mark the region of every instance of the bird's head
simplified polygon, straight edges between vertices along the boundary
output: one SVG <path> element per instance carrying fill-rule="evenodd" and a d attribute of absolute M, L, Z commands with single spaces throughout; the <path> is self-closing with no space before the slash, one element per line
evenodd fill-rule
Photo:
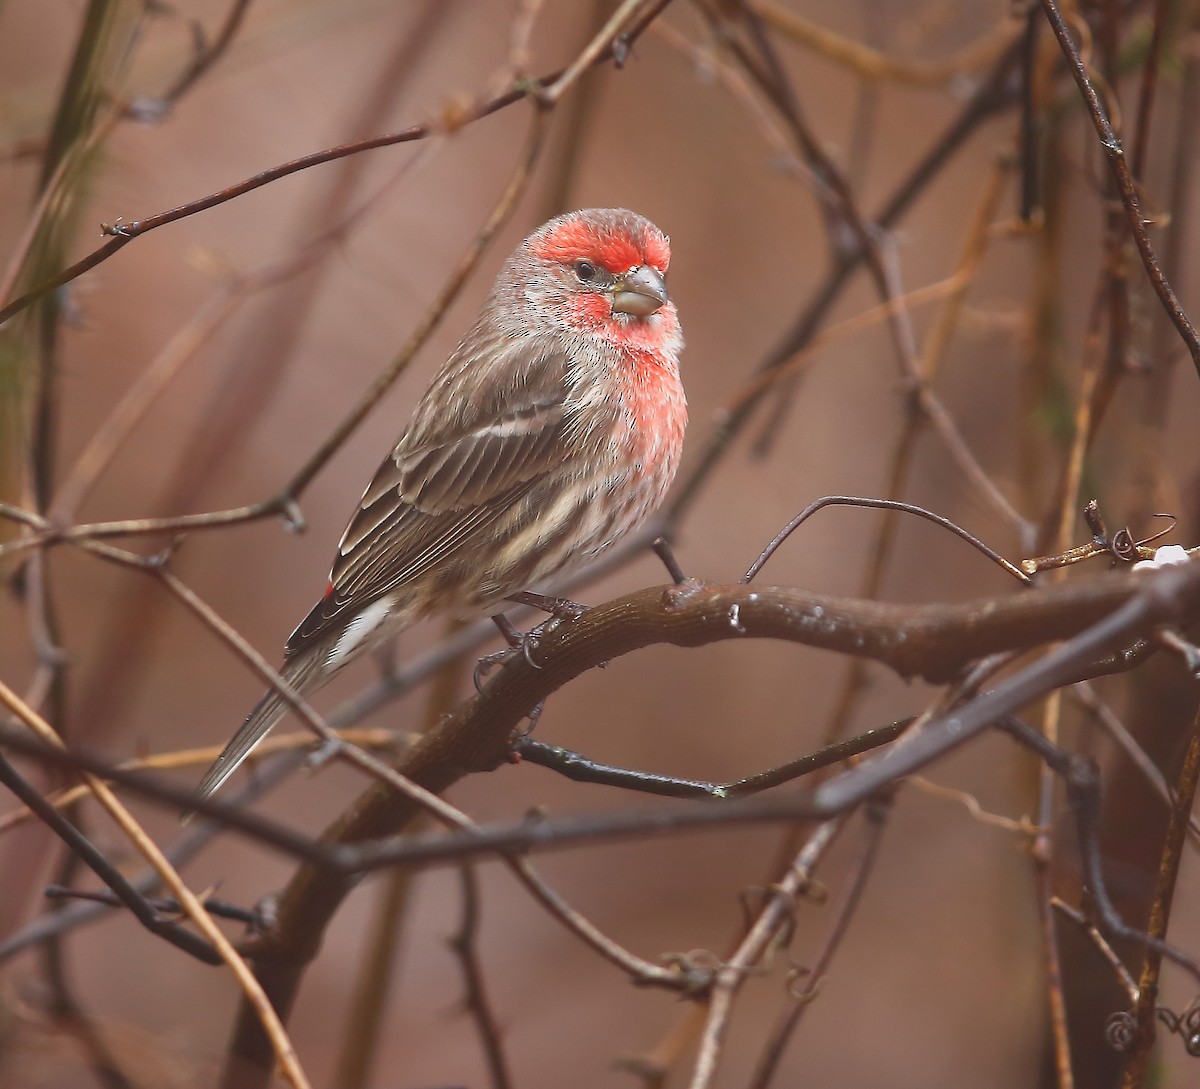
<path fill-rule="evenodd" d="M 670 301 L 665 279 L 671 256 L 668 237 L 647 219 L 626 209 L 587 209 L 556 217 L 531 235 L 518 252 L 530 266 L 524 278 L 525 299 L 575 333 L 594 336 L 618 346 L 675 355 L 682 344 L 674 304 Z"/>

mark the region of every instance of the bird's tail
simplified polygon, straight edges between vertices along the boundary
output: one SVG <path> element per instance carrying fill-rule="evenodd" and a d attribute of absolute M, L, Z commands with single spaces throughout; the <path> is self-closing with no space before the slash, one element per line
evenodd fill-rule
<path fill-rule="evenodd" d="M 243 723 L 205 774 L 197 789 L 198 796 L 205 799 L 218 790 L 246 759 L 288 709 L 288 703 L 275 689 L 266 692 L 250 712 Z M 319 686 L 322 675 L 319 669 L 325 655 L 311 652 L 299 654 L 281 669 L 281 677 L 298 693 L 304 694 Z"/>

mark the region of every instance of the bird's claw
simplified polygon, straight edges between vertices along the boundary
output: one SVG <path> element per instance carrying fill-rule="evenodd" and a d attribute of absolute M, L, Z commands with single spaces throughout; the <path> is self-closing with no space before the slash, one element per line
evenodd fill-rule
<path fill-rule="evenodd" d="M 538 722 L 545 707 L 544 699 L 534 706 L 527 714 L 529 724 L 524 730 L 518 731 L 514 730 L 513 737 L 516 741 L 530 736 L 536 727 Z"/>
<path fill-rule="evenodd" d="M 538 629 L 527 633 L 521 641 L 520 648 L 527 664 L 532 668 L 540 671 L 543 667 L 535 661 L 532 656 L 532 650 L 538 646 L 539 642 L 538 633 Z"/>
<path fill-rule="evenodd" d="M 473 684 L 477 692 L 481 695 L 483 694 L 483 681 L 496 665 L 510 657 L 514 652 L 515 648 L 507 647 L 502 650 L 497 651 L 481 656 L 477 661 L 473 673 Z"/>
<path fill-rule="evenodd" d="M 543 624 L 529 632 L 518 634 L 518 642 L 503 649 L 484 655 L 478 659 L 473 674 L 473 681 L 476 691 L 483 694 L 483 683 L 488 674 L 498 665 L 503 665 L 519 652 L 531 668 L 540 671 L 543 667 L 531 656 L 539 643 L 539 637 L 545 625 Z"/>

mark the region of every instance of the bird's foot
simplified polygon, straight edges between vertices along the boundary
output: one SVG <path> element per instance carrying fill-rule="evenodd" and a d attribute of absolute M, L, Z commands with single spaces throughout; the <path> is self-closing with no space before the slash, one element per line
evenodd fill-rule
<path fill-rule="evenodd" d="M 484 682 L 489 673 L 498 665 L 510 659 L 517 651 L 511 646 L 482 656 L 477 660 L 473 673 L 473 684 L 478 694 L 482 695 Z"/>
<path fill-rule="evenodd" d="M 509 645 L 505 649 L 490 653 L 478 659 L 473 675 L 473 680 L 476 691 L 482 694 L 484 680 L 495 667 L 506 663 L 519 653 L 531 668 L 538 669 L 542 667 L 531 657 L 538 644 L 538 637 L 547 623 L 554 620 L 547 621 L 528 632 L 521 632 L 502 614 L 494 614 L 492 619 Z"/>

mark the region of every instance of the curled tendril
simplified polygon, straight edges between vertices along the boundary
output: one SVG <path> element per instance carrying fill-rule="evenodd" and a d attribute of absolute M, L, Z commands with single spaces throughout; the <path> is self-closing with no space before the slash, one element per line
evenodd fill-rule
<path fill-rule="evenodd" d="M 1200 1056 L 1200 1001 L 1193 1000 L 1192 1004 L 1185 1012 L 1182 1019 L 1181 1035 L 1183 1035 L 1187 1052 L 1193 1057 Z"/>
<path fill-rule="evenodd" d="M 1134 1017 L 1129 1011 L 1118 1011 L 1110 1016 L 1105 1026 L 1105 1037 L 1110 1047 L 1119 1052 L 1127 1052 L 1133 1047 L 1136 1031 L 1136 1022 Z"/>
<path fill-rule="evenodd" d="M 1173 531 L 1177 523 L 1178 519 L 1174 515 L 1167 513 L 1155 513 L 1150 517 L 1166 519 L 1170 522 L 1165 528 L 1157 532 L 1152 535 L 1137 542 L 1138 547 L 1148 545 Z"/>
<path fill-rule="evenodd" d="M 1181 1015 L 1165 1008 L 1158 1008 L 1155 1013 L 1159 1021 L 1167 1027 L 1169 1031 L 1180 1036 L 1189 1055 L 1195 1057 L 1200 1056 L 1200 1004 L 1194 1001 Z"/>
<path fill-rule="evenodd" d="M 1129 564 L 1139 558 L 1136 544 L 1128 528 L 1122 528 L 1113 533 L 1109 546 L 1109 550 L 1115 559 Z"/>
<path fill-rule="evenodd" d="M 1168 1032 L 1181 1037 L 1188 1055 L 1200 1058 L 1200 1001 L 1195 1001 L 1180 1014 L 1166 1007 L 1157 1007 L 1154 1012 L 1155 1018 Z M 1111 1015 L 1105 1026 L 1106 1040 L 1115 1051 L 1126 1052 L 1132 1049 L 1137 1033 L 1137 1022 L 1132 1012 L 1120 1011 Z"/>
<path fill-rule="evenodd" d="M 788 975 L 787 988 L 789 994 L 798 1004 L 806 1004 L 813 1001 L 818 995 L 824 983 L 824 977 L 812 978 L 811 969 L 797 965 L 792 968 Z"/>
<path fill-rule="evenodd" d="M 1144 554 L 1140 550 L 1152 542 L 1171 532 L 1178 522 L 1174 515 L 1162 513 L 1151 517 L 1168 519 L 1169 523 L 1165 528 L 1141 540 L 1135 540 L 1127 527 L 1117 530 L 1108 538 L 1102 531 L 1094 535 L 1093 540 L 1096 545 L 1107 550 L 1116 562 L 1130 564 L 1142 558 Z"/>

